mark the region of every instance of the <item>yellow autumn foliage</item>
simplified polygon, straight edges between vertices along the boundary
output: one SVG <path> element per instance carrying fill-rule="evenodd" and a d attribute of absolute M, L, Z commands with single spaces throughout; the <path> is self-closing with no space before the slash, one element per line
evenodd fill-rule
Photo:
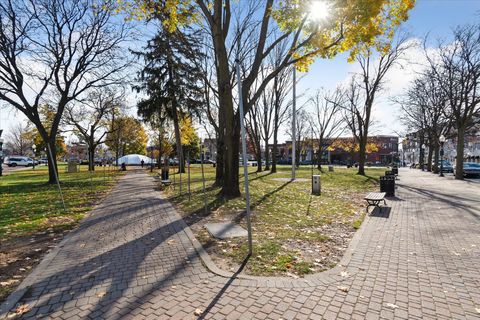
<path fill-rule="evenodd" d="M 332 58 L 339 52 L 350 52 L 349 61 L 353 61 L 358 54 L 367 52 L 368 48 L 373 47 L 382 54 L 388 52 L 390 43 L 396 29 L 403 21 L 407 20 L 409 11 L 415 6 L 415 0 L 324 0 L 327 4 L 329 12 L 326 18 L 321 21 L 315 21 L 309 18 L 311 1 L 301 0 L 277 0 L 271 12 L 271 16 L 284 32 L 295 32 L 301 26 L 302 20 L 306 20 L 299 43 L 311 36 L 310 40 L 295 51 L 292 55 L 297 61 L 296 66 L 299 71 L 306 71 L 316 57 Z M 223 0 L 118 0 L 118 9 L 127 13 L 131 19 L 149 19 L 154 16 L 161 17 L 162 22 L 168 29 L 173 31 L 177 26 L 198 22 L 200 17 L 199 6 L 202 5 L 210 11 L 214 10 L 215 5 L 223 4 Z"/>

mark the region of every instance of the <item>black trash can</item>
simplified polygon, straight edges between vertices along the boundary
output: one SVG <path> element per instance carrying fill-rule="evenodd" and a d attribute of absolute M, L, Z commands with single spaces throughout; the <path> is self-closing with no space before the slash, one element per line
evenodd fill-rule
<path fill-rule="evenodd" d="M 169 170 L 164 168 L 162 168 L 161 173 L 161 180 L 169 180 Z"/>
<path fill-rule="evenodd" d="M 394 176 L 394 175 L 393 171 L 385 171 L 385 176 Z"/>
<path fill-rule="evenodd" d="M 392 175 L 387 175 L 389 176 L 384 176 L 380 177 L 380 192 L 385 192 L 387 197 L 391 197 L 395 196 L 395 177 Z"/>
<path fill-rule="evenodd" d="M 392 173 L 395 175 L 398 175 L 398 167 L 393 167 L 392 169 Z"/>

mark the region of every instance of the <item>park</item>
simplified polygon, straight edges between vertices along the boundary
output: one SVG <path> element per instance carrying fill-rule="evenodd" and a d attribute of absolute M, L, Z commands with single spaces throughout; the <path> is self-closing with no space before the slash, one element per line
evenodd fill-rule
<path fill-rule="evenodd" d="M 380 0 L 376 1 L 299 0 L 277 1 L 186 0 L 166 1 L 120 0 L 0 0 L 0 319 L 478 319 L 480 315 L 480 89 L 480 4 L 469 1 Z"/>

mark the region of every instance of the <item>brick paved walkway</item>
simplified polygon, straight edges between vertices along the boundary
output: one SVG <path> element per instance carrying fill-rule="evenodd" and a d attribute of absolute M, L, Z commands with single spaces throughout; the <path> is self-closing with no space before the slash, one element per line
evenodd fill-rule
<path fill-rule="evenodd" d="M 205 268 L 191 240 L 191 233 L 170 204 L 160 198 L 150 177 L 142 173 L 132 173 L 124 177 L 112 193 L 79 228 L 63 241 L 59 247 L 50 254 L 21 286 L 26 292 L 18 304 L 28 304 L 33 309 L 23 317 L 65 319 L 128 319 L 194 319 L 196 309 L 203 311 L 199 318 L 228 319 L 379 319 L 480 319 L 480 240 L 480 184 L 437 178 L 430 174 L 402 169 L 396 199 L 387 201 L 389 208 L 374 214 L 367 219 L 355 237 L 341 264 L 329 272 L 308 277 L 304 279 L 264 278 L 236 278 L 217 275 Z"/>

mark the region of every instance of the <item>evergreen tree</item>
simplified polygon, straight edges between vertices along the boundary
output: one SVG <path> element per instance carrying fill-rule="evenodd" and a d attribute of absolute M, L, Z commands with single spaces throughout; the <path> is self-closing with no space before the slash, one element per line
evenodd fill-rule
<path fill-rule="evenodd" d="M 203 101 L 203 93 L 202 84 L 203 74 L 198 66 L 197 61 L 203 57 L 199 47 L 200 39 L 192 32 L 183 32 L 177 29 L 172 32 L 161 26 L 156 36 L 148 42 L 143 51 L 132 51 L 136 56 L 144 59 L 145 65 L 138 78 L 140 83 L 134 87 L 138 92 L 143 91 L 149 96 L 138 103 L 138 113 L 144 120 L 149 121 L 158 114 L 165 114 L 173 123 L 174 127 L 176 151 L 180 165 L 179 170 L 185 173 L 183 148 L 181 142 L 181 134 L 180 121 L 186 116 L 197 112 Z"/>

